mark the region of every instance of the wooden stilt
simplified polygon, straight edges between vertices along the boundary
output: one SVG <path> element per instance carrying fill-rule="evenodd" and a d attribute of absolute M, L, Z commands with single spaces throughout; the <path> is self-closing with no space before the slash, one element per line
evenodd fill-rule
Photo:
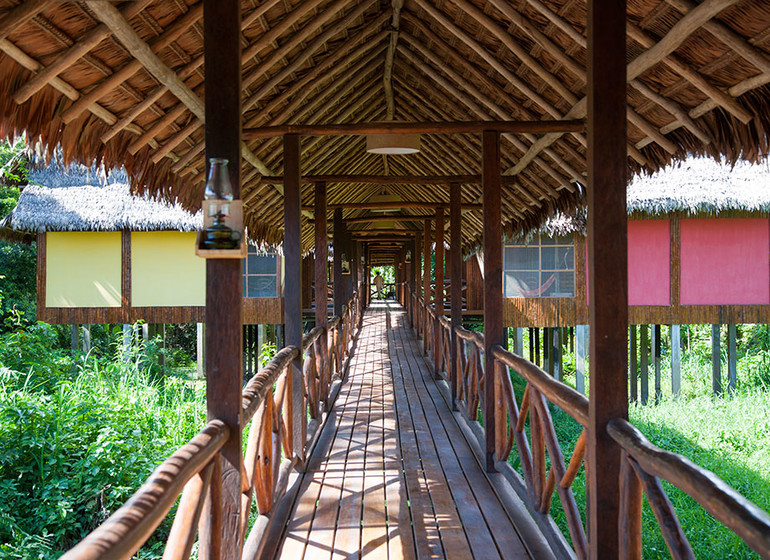
<path fill-rule="evenodd" d="M 722 395 L 721 364 L 721 345 L 720 340 L 721 328 L 721 324 L 712 324 L 712 389 L 714 394 L 718 395 Z"/>
<path fill-rule="evenodd" d="M 670 325 L 671 355 L 672 396 L 677 397 L 681 394 L 681 330 L 680 325 Z"/>
<path fill-rule="evenodd" d="M 200 558 L 235 558 L 240 556 L 241 541 L 238 537 L 240 527 L 242 454 L 241 431 L 242 345 L 241 314 L 242 292 L 242 261 L 238 259 L 207 259 L 206 264 L 206 318 L 205 341 L 207 418 L 223 420 L 230 429 L 228 441 L 220 451 L 221 461 L 214 473 L 221 472 L 218 480 L 210 485 L 221 492 L 218 500 L 213 493 L 209 495 L 200 528 Z M 217 157 L 229 159 L 229 172 L 235 199 L 240 199 L 241 102 L 240 3 L 234 1 L 204 0 L 204 55 L 206 92 L 205 101 L 205 149 L 207 158 Z"/>
<path fill-rule="evenodd" d="M 502 252 L 501 197 L 500 139 L 499 132 L 484 131 L 482 135 L 482 160 L 484 231 L 484 330 L 485 352 L 485 399 L 484 422 L 486 438 L 486 467 L 488 472 L 495 472 L 495 463 L 503 443 L 505 426 L 504 405 L 501 379 L 496 373 L 496 366 L 492 351 L 492 347 L 503 344 L 502 297 L 502 277 L 503 273 Z"/>
<path fill-rule="evenodd" d="M 662 398 L 661 379 L 661 325 L 657 324 L 653 326 L 652 337 L 652 341 L 653 349 L 652 354 L 653 360 L 655 392 L 655 402 L 659 402 Z"/>
<path fill-rule="evenodd" d="M 581 394 L 585 394 L 585 369 L 588 341 L 588 325 L 577 325 L 575 329 L 576 375 L 576 388 Z"/>
<path fill-rule="evenodd" d="M 626 0 L 587 0 L 588 73 L 587 90 L 588 138 L 588 226 L 590 326 L 590 360 L 591 366 L 588 434 L 586 463 L 590 466 L 587 473 L 589 556 L 593 560 L 622 557 L 619 547 L 620 482 L 622 450 L 607 432 L 607 422 L 613 418 L 628 419 L 627 340 L 628 310 L 626 179 L 627 164 L 626 145 Z"/>
<path fill-rule="evenodd" d="M 630 382 L 630 398 L 631 402 L 636 402 L 638 398 L 638 359 L 637 336 L 637 325 L 629 325 L 630 339 L 629 345 L 630 349 L 629 378 Z"/>
<path fill-rule="evenodd" d="M 737 382 L 737 356 L 736 341 L 737 329 L 735 324 L 728 324 L 728 391 L 732 394 L 736 390 Z"/>
<path fill-rule="evenodd" d="M 650 354 L 649 331 L 648 325 L 640 325 L 640 350 L 641 356 L 640 386 L 641 402 L 643 405 L 647 404 L 649 397 L 649 358 Z"/>

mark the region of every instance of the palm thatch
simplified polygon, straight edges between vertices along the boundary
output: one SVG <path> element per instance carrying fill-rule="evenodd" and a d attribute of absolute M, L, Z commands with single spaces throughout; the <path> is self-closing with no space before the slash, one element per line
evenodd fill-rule
<path fill-rule="evenodd" d="M 633 216 L 653 216 L 671 213 L 700 214 L 715 215 L 725 212 L 770 212 L 770 162 L 766 161 L 755 164 L 744 162 L 729 164 L 725 161 L 716 161 L 710 158 L 690 158 L 683 162 L 672 164 L 650 176 L 638 176 L 628 185 L 627 198 L 628 212 Z"/>
<path fill-rule="evenodd" d="M 586 4 L 569 0 L 449 0 L 411 0 L 406 3 L 388 0 L 242 0 L 243 127 L 250 128 L 272 125 L 400 120 L 411 121 L 584 118 L 586 90 Z M 48 154 L 60 145 L 64 162 L 98 162 L 108 168 L 125 166 L 133 190 L 180 200 L 189 210 L 200 207 L 204 180 L 202 3 L 198 0 L 110 2 L 38 1 L 33 10 L 16 0 L 0 0 L 0 27 L 4 22 L 0 61 L 0 135 L 24 131 Z M 764 0 L 734 2 L 673 0 L 631 0 L 628 4 L 628 166 L 632 172 L 653 172 L 692 153 L 756 162 L 770 150 L 770 3 Z M 586 138 L 584 133 L 503 135 L 502 160 L 506 174 L 517 178 L 503 193 L 503 223 L 509 236 L 544 224 L 550 216 L 579 212 L 584 202 Z M 419 155 L 382 157 L 366 153 L 361 137 L 305 137 L 301 145 L 303 174 L 471 175 L 480 173 L 480 139 L 475 135 L 424 135 Z M 280 243 L 283 225 L 281 189 L 264 178 L 282 173 L 281 139 L 247 138 L 241 172 L 246 226 L 259 241 Z M 368 201 L 382 191 L 378 186 L 329 182 L 328 204 Z M 447 186 L 403 183 L 388 188 L 406 201 L 448 202 Z M 479 210 L 464 214 L 462 233 L 465 250 L 480 244 L 483 221 Z M 478 202 L 481 188 L 470 182 L 462 187 L 464 202 Z M 302 225 L 303 250 L 313 247 L 313 225 L 307 220 Z M 303 205 L 309 209 L 314 204 L 312 184 L 303 185 Z M 403 209 L 417 220 L 432 216 L 430 210 Z M 368 210 L 345 209 L 344 218 L 369 216 Z M 150 48 L 145 50 L 126 46 L 127 34 Z M 104 10 L 120 11 L 117 18 L 105 18 Z"/>
<path fill-rule="evenodd" d="M 202 226 L 202 214 L 192 215 L 180 205 L 131 195 L 128 184 L 112 184 L 104 187 L 83 186 L 75 187 L 50 188 L 30 185 L 23 190 L 16 208 L 4 221 L 0 230 L 0 239 L 11 240 L 13 233 L 23 232 L 32 234 L 50 231 L 116 231 L 120 230 L 143 231 L 171 230 L 194 231 Z"/>

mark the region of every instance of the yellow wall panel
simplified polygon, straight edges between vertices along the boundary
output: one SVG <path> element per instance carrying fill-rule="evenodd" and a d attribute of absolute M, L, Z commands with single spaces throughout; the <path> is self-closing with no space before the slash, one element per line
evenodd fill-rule
<path fill-rule="evenodd" d="M 131 247 L 132 307 L 205 306 L 205 260 L 195 255 L 195 232 L 156 231 L 152 232 L 132 232 Z"/>
<path fill-rule="evenodd" d="M 121 307 L 121 232 L 48 232 L 46 242 L 46 307 Z"/>

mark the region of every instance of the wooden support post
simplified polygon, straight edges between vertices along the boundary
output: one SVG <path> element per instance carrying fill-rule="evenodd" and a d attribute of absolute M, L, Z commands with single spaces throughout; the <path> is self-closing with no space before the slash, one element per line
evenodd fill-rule
<path fill-rule="evenodd" d="M 534 362 L 537 366 L 541 365 L 540 340 L 540 329 L 537 327 L 534 328 L 535 350 L 535 357 Z"/>
<path fill-rule="evenodd" d="M 529 337 L 528 335 L 529 357 L 529 361 L 535 364 L 535 330 L 533 327 L 529 327 L 528 331 Z"/>
<path fill-rule="evenodd" d="M 670 326 L 671 354 L 671 371 L 672 395 L 677 398 L 681 392 L 681 329 L 680 325 L 676 324 Z"/>
<path fill-rule="evenodd" d="M 714 394 L 718 395 L 722 395 L 721 366 L 721 345 L 720 340 L 721 328 L 721 324 L 712 324 L 712 389 Z"/>
<path fill-rule="evenodd" d="M 652 340 L 653 349 L 652 354 L 655 380 L 654 378 L 655 403 L 660 402 L 662 397 L 661 378 L 661 325 L 657 324 L 653 325 Z"/>
<path fill-rule="evenodd" d="M 735 324 L 728 324 L 728 390 L 731 394 L 735 392 L 737 385 L 737 349 L 736 347 L 737 329 Z"/>
<path fill-rule="evenodd" d="M 636 402 L 638 398 L 638 358 L 637 335 L 637 326 L 633 324 L 629 326 L 630 338 L 629 344 L 630 348 L 629 378 L 630 384 L 630 399 L 632 402 Z"/>
<path fill-rule="evenodd" d="M 431 219 L 424 219 L 423 247 L 423 301 L 426 310 L 430 306 L 431 298 L 431 256 L 430 252 L 431 238 L 431 233 L 430 229 L 431 223 Z M 423 339 L 423 353 L 427 356 L 428 341 L 429 331 L 427 318 L 427 314 L 423 315 L 423 323 L 421 327 Z"/>
<path fill-rule="evenodd" d="M 85 324 L 81 326 L 82 336 L 82 346 L 81 350 L 86 354 L 90 352 L 91 348 L 91 324 Z M 147 342 L 147 340 L 144 341 Z"/>
<path fill-rule="evenodd" d="M 131 324 L 122 324 L 122 341 L 121 348 L 122 360 L 126 363 L 130 361 L 130 357 L 133 339 L 133 329 Z"/>
<path fill-rule="evenodd" d="M 482 132 L 482 161 L 484 233 L 484 328 L 485 354 L 485 399 L 484 422 L 486 438 L 486 468 L 488 472 L 495 472 L 495 462 L 499 457 L 501 448 L 504 442 L 505 422 L 502 383 L 500 377 L 497 373 L 496 362 L 492 354 L 492 348 L 503 343 L 502 293 L 502 277 L 503 273 L 502 250 L 500 137 L 499 132 L 486 131 Z"/>
<path fill-rule="evenodd" d="M 640 388 L 641 402 L 643 405 L 647 404 L 649 397 L 649 359 L 650 353 L 649 330 L 649 326 L 644 324 L 640 326 L 640 351 L 641 355 L 640 366 Z"/>
<path fill-rule="evenodd" d="M 551 356 L 552 350 L 551 333 L 552 329 L 548 327 L 544 327 L 543 330 L 542 351 L 543 355 L 543 368 L 548 374 L 553 375 L 553 370 Z"/>
<path fill-rule="evenodd" d="M 75 324 L 70 325 L 71 351 L 74 353 L 79 350 L 79 326 Z"/>
<path fill-rule="evenodd" d="M 336 208 L 333 215 L 333 263 L 334 291 L 333 295 L 334 311 L 334 316 L 342 316 L 342 310 L 345 304 L 342 269 L 342 254 L 344 251 L 344 229 L 342 218 L 342 209 Z M 363 304 L 368 305 L 368 297 Z"/>
<path fill-rule="evenodd" d="M 587 351 L 589 330 L 587 325 L 577 325 L 575 328 L 575 333 L 576 343 L 575 347 L 576 357 L 576 390 L 582 394 L 585 394 L 585 370 Z"/>
<path fill-rule="evenodd" d="M 588 435 L 586 463 L 590 465 L 587 476 L 589 547 L 589 558 L 594 560 L 620 557 L 619 543 L 620 481 L 622 450 L 607 432 L 607 422 L 613 418 L 628 419 L 627 340 L 628 310 L 626 179 L 627 166 L 626 143 L 626 0 L 587 0 L 588 76 L 587 85 L 588 145 L 588 227 L 590 326 L 590 362 L 591 366 Z"/>
<path fill-rule="evenodd" d="M 514 353 L 522 357 L 524 352 L 523 345 L 523 328 L 517 326 L 514 330 L 513 341 L 514 339 Z"/>
<path fill-rule="evenodd" d="M 212 482 L 211 487 L 219 489 L 220 497 L 216 499 L 216 493 L 209 494 L 200 525 L 200 558 L 239 558 L 242 542 L 239 538 L 240 526 L 242 455 L 241 399 L 242 379 L 242 322 L 241 315 L 242 293 L 242 259 L 206 259 L 206 317 L 205 342 L 207 418 L 225 421 L 230 430 L 228 440 L 220 451 L 221 462 L 214 472 L 221 471 L 221 482 Z M 207 160 L 213 157 L 226 158 L 235 199 L 240 199 L 241 141 L 241 102 L 240 3 L 235 1 L 204 0 L 204 55 L 206 92 L 205 101 L 205 148 Z"/>
<path fill-rule="evenodd" d="M 436 320 L 434 326 L 434 372 L 437 379 L 441 377 L 440 368 L 443 336 L 442 329 L 439 318 L 444 316 L 444 212 L 443 208 L 437 208 L 435 218 L 436 221 L 435 230 L 435 302 L 434 307 L 436 315 Z"/>
<path fill-rule="evenodd" d="M 304 401 L 304 386 L 302 374 L 302 305 L 301 290 L 302 266 L 301 243 L 300 140 L 299 135 L 284 135 L 284 235 L 283 246 L 285 263 L 284 318 L 286 345 L 300 348 L 299 356 L 292 362 L 291 372 L 287 381 L 292 403 L 292 430 L 293 452 L 298 459 L 298 467 L 304 470 L 305 423 L 307 418 Z"/>
<path fill-rule="evenodd" d="M 314 203 L 315 253 L 314 260 L 315 272 L 315 320 L 316 326 L 324 327 L 324 332 L 320 338 L 320 377 L 322 384 L 322 398 L 326 405 L 327 411 L 329 404 L 326 399 L 328 389 L 327 384 L 331 383 L 331 371 L 329 371 L 327 327 L 328 327 L 328 283 L 327 274 L 328 252 L 327 227 L 327 207 L 326 184 L 321 182 L 315 184 Z M 355 266 L 360 267 L 358 261 Z"/>
<path fill-rule="evenodd" d="M 451 365 L 449 374 L 453 409 L 457 409 L 456 404 L 457 392 L 460 375 L 458 363 L 458 339 L 456 329 L 462 326 L 462 253 L 461 246 L 462 242 L 461 193 L 461 185 L 453 182 L 450 186 L 450 266 L 451 298 L 450 296 L 452 329 L 451 344 Z"/>

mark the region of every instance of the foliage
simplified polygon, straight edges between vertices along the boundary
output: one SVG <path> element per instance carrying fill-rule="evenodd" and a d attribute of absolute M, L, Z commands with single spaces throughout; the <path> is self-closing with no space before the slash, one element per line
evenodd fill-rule
<path fill-rule="evenodd" d="M 652 443 L 663 449 L 680 454 L 715 474 L 765 511 L 770 511 L 770 450 L 767 445 L 770 434 L 770 352 L 768 348 L 768 330 L 766 325 L 739 325 L 737 331 L 737 388 L 735 393 L 716 396 L 711 393 L 711 325 L 689 325 L 682 327 L 682 395 L 676 399 L 670 392 L 670 345 L 668 327 L 663 329 L 661 371 L 663 395 L 656 405 L 653 396 L 654 380 L 650 379 L 651 402 L 647 405 L 631 404 L 629 411 L 630 421 L 641 430 Z M 692 498 L 665 482 L 664 486 L 698 558 L 758 558 L 755 554 L 730 531 L 712 518 Z M 645 500 L 643 511 L 643 558 L 670 558 L 651 508 Z M 555 429 L 567 463 L 582 428 L 568 414 L 551 405 Z M 581 470 L 572 487 L 580 511 L 585 519 L 585 471 Z M 574 383 L 574 355 L 564 345 L 563 364 L 566 383 Z M 561 530 L 567 535 L 567 523 L 558 498 L 553 497 L 551 512 Z M 516 394 L 522 396 L 525 385 L 522 379 L 514 374 L 513 381 Z M 518 457 L 514 450 L 509 461 L 520 471 Z M 524 354 L 528 356 L 528 333 L 525 328 Z M 726 347 L 726 333 L 722 333 L 722 345 Z"/>
<path fill-rule="evenodd" d="M 0 558 L 55 558 L 101 522 L 130 496 L 158 464 L 197 432 L 205 421 L 204 386 L 181 377 L 166 375 L 161 385 L 146 365 L 152 362 L 150 349 L 138 344 L 128 354 L 120 351 L 120 337 L 114 337 L 110 356 L 80 355 L 76 363 L 57 347 L 57 333 L 51 326 L 41 323 L 0 336 Z M 168 520 L 146 547 L 143 556 L 150 555 L 170 528 Z"/>
<path fill-rule="evenodd" d="M 0 332 L 8 330 L 18 323 L 27 324 L 36 321 L 36 247 L 20 244 L 0 242 L 0 269 L 3 273 L 0 277 L 0 291 L 4 296 L 0 305 Z"/>

